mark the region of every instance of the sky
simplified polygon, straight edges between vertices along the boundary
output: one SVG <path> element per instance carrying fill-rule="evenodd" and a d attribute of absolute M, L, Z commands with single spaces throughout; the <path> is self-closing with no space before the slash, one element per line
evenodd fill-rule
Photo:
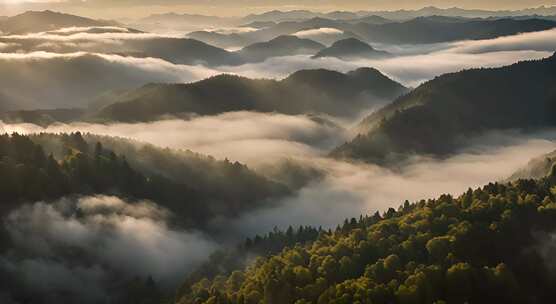
<path fill-rule="evenodd" d="M 492 10 L 519 9 L 542 6 L 551 6 L 556 5 L 556 0 L 399 0 L 395 1 L 389 0 L 236 0 L 232 1 L 228 0 L 0 0 L 0 15 L 9 15 L 29 9 L 51 9 L 83 14 L 100 18 L 104 16 L 112 18 L 117 14 L 127 17 L 133 17 L 158 12 L 166 12 L 170 11 L 195 13 L 226 16 L 235 15 L 244 15 L 250 13 L 258 13 L 274 9 L 286 10 L 299 9 L 308 9 L 322 11 L 347 10 L 383 10 L 416 9 L 428 6 L 435 6 L 444 8 L 451 7 L 458 7 L 470 9 L 487 9 Z M 106 11 L 109 6 L 112 10 Z"/>

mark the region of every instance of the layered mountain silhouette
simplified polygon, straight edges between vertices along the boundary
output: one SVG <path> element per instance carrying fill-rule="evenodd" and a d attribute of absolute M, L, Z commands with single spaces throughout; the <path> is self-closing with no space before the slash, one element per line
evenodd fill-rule
<path fill-rule="evenodd" d="M 467 40 L 490 39 L 502 36 L 514 35 L 519 33 L 546 30 L 556 27 L 556 22 L 545 20 L 534 19 L 524 20 L 503 19 L 493 20 L 460 20 L 452 18 L 440 17 L 433 16 L 431 17 L 420 17 L 406 22 L 375 25 L 358 24 L 353 31 L 360 36 L 370 41 L 398 44 L 413 44 L 446 42 L 460 40 Z"/>
<path fill-rule="evenodd" d="M 314 58 L 329 57 L 334 57 L 342 59 L 364 58 L 367 59 L 377 59 L 389 57 L 392 55 L 388 52 L 376 50 L 368 44 L 362 41 L 355 38 L 348 38 L 336 42 L 331 46 L 320 51 L 312 57 Z"/>
<path fill-rule="evenodd" d="M 502 68 L 475 69 L 443 75 L 420 86 L 413 91 L 366 118 L 359 126 L 359 135 L 352 141 L 337 148 L 332 154 L 337 157 L 347 157 L 379 162 L 398 159 L 409 154 L 421 154 L 446 155 L 463 145 L 467 139 L 491 130 L 519 129 L 532 130 L 556 125 L 556 54 L 549 58 L 535 61 L 526 61 Z"/>
<path fill-rule="evenodd" d="M 345 74 L 327 70 L 303 70 L 295 73 L 283 80 L 256 80 L 230 75 L 221 75 L 190 84 L 152 84 L 112 96 L 111 100 L 102 102 L 109 105 L 103 108 L 95 115 L 96 119 L 115 121 L 145 121 L 154 120 L 164 115 L 178 115 L 189 114 L 210 115 L 233 111 L 241 111 L 278 112 L 288 114 L 322 113 L 337 116 L 351 116 L 369 108 L 381 106 L 408 91 L 402 85 L 388 78 L 375 69 L 363 68 Z"/>
<path fill-rule="evenodd" d="M 97 20 L 88 18 L 45 10 L 47 11 L 30 11 L 11 17 L 0 19 L 0 32 L 7 34 L 22 34 L 55 30 L 68 27 L 81 27 L 104 26 L 113 26 L 119 24 L 113 21 Z"/>
<path fill-rule="evenodd" d="M 273 26 L 246 33 L 225 35 L 203 34 L 198 33 L 191 37 L 208 42 L 202 35 L 209 36 L 211 42 L 219 45 L 230 44 L 241 45 L 242 41 L 257 42 L 269 40 L 282 35 L 291 35 L 297 32 L 312 29 L 335 29 L 341 32 L 349 33 L 351 36 L 367 42 L 398 44 L 415 44 L 447 42 L 461 40 L 469 40 L 488 39 L 521 33 L 546 30 L 556 27 L 556 22 L 543 18 L 521 19 L 506 18 L 498 19 L 469 19 L 458 17 L 428 16 L 426 17 L 418 17 L 407 21 L 391 22 L 356 22 L 345 20 L 336 20 L 317 17 L 306 20 L 281 22 Z"/>

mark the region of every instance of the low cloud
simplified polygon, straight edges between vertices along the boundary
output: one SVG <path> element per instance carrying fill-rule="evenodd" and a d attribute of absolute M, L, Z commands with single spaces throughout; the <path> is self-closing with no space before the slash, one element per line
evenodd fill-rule
<path fill-rule="evenodd" d="M 474 139 L 475 144 L 467 149 L 447 159 L 415 158 L 402 168 L 394 170 L 370 164 L 346 162 L 320 158 L 302 159 L 297 160 L 328 172 L 323 180 L 314 182 L 301 190 L 297 196 L 282 201 L 276 208 L 260 210 L 247 214 L 229 224 L 230 232 L 251 236 L 258 231 L 271 231 L 275 226 L 284 229 L 291 225 L 309 225 L 333 228 L 346 218 L 357 217 L 362 214 L 372 214 L 377 211 L 385 211 L 391 207 L 398 208 L 406 199 L 412 202 L 424 199 L 435 198 L 442 194 L 460 195 L 468 189 L 482 186 L 490 182 L 503 180 L 527 164 L 530 159 L 552 151 L 556 148 L 553 132 L 538 134 L 530 137 L 514 132 L 498 132 Z M 493 137 L 504 139 L 493 144 L 486 141 Z"/>
<path fill-rule="evenodd" d="M 480 137 L 470 139 L 467 148 L 446 159 L 415 157 L 399 168 L 390 169 L 371 164 L 335 160 L 324 157 L 331 148 L 347 139 L 345 130 L 331 125 L 318 123 L 306 116 L 239 112 L 196 118 L 189 121 L 168 120 L 150 123 L 101 125 L 83 124 L 57 125 L 46 128 L 25 124 L 2 126 L 4 131 L 25 133 L 48 132 L 55 133 L 77 131 L 132 138 L 164 147 L 186 149 L 246 163 L 258 170 L 264 170 L 266 165 L 281 162 L 284 158 L 325 172 L 323 180 L 316 180 L 305 187 L 295 196 L 279 202 L 276 208 L 258 210 L 230 223 L 227 219 L 214 220 L 214 225 L 230 227 L 229 232 L 236 239 L 238 235 L 249 235 L 269 231 L 275 226 L 284 228 L 290 225 L 308 224 L 318 226 L 334 226 L 345 218 L 382 211 L 390 207 L 397 207 L 407 199 L 411 201 L 436 197 L 443 193 L 460 194 L 470 187 L 478 187 L 490 182 L 505 179 L 528 163 L 532 159 L 556 149 L 556 133 L 550 130 L 533 134 L 524 134 L 518 131 L 491 132 Z"/>
<path fill-rule="evenodd" d="M 271 160 L 276 160 L 284 157 L 303 156 L 311 155 L 316 156 L 322 155 L 338 144 L 347 140 L 347 132 L 341 127 L 331 122 L 322 122 L 305 115 L 294 116 L 274 113 L 231 112 L 219 115 L 198 117 L 190 120 L 167 120 L 145 123 L 90 124 L 82 123 L 52 125 L 45 128 L 30 124 L 0 124 L 0 131 L 7 132 L 31 133 L 46 132 L 50 133 L 73 132 L 77 131 L 97 134 L 131 138 L 159 146 L 180 149 L 189 149 L 199 153 L 208 154 L 220 159 L 228 158 L 252 165 L 258 165 Z"/>
<path fill-rule="evenodd" d="M 136 276 L 145 278 L 151 276 L 163 287 L 174 287 L 183 277 L 217 248 L 216 244 L 208 240 L 202 233 L 193 231 L 181 231 L 168 226 L 169 212 L 149 201 L 128 202 L 116 197 L 100 196 L 78 198 L 65 198 L 52 203 L 39 202 L 21 207 L 8 215 L 3 222 L 13 244 L 10 255 L 0 257 L 0 269 L 23 283 L 30 294 L 38 293 L 50 297 L 43 301 L 56 300 L 56 294 L 64 294 L 63 303 L 71 303 L 71 299 L 81 302 L 85 299 L 91 302 L 100 302 L 106 296 L 105 291 L 120 280 L 130 280 Z"/>
<path fill-rule="evenodd" d="M 493 39 L 472 41 L 466 41 L 454 43 L 451 51 L 455 52 L 479 54 L 489 52 L 512 51 L 532 50 L 537 51 L 552 52 L 556 51 L 556 29 L 529 33 L 524 33 L 516 35 L 501 37 Z"/>
<path fill-rule="evenodd" d="M 336 41 L 344 38 L 344 31 L 334 28 L 319 28 L 315 29 L 304 30 L 291 34 L 300 38 L 301 38 L 314 40 L 324 44 L 329 45 Z"/>
<path fill-rule="evenodd" d="M 108 27 L 100 28 L 75 27 L 73 28 L 66 28 L 56 31 L 34 33 L 19 35 L 8 35 L 0 36 L 0 39 L 13 41 L 24 40 L 37 40 L 60 41 L 95 41 L 118 40 L 140 40 L 162 38 L 184 38 L 184 35 L 167 35 L 151 33 L 133 33 L 128 31 L 124 31 L 120 29 L 116 30 L 114 27 L 106 28 Z M 96 29 L 100 30 L 104 29 L 108 32 L 89 32 Z"/>
<path fill-rule="evenodd" d="M 68 108 L 85 107 L 98 95 L 110 90 L 131 89 L 152 82 L 165 82 L 170 83 L 194 81 L 211 76 L 218 72 L 199 66 L 188 66 L 176 65 L 157 58 L 141 58 L 81 52 L 76 53 L 62 54 L 47 52 L 35 52 L 31 53 L 0 53 L 0 94 L 8 97 L 12 97 L 19 102 L 11 102 L 20 109 L 43 109 L 64 107 Z M 4 101 L 10 104 L 10 100 Z"/>
<path fill-rule="evenodd" d="M 0 76 L 0 93 L 6 98 L 11 98 L 7 104 L 19 104 L 21 108 L 84 107 L 92 98 L 109 90 L 133 88 L 151 82 L 191 82 L 222 73 L 230 73 L 255 78 L 283 78 L 298 70 L 323 68 L 345 72 L 362 67 L 373 67 L 405 85 L 414 87 L 441 74 L 459 71 L 465 69 L 483 67 L 498 67 L 512 64 L 518 61 L 544 58 L 550 56 L 556 47 L 556 30 L 524 34 L 487 40 L 458 42 L 451 44 L 426 45 L 408 47 L 403 55 L 392 58 L 377 60 L 360 60 L 346 61 L 335 58 L 325 58 L 313 59 L 308 56 L 291 56 L 271 58 L 263 62 L 236 66 L 222 66 L 209 68 L 201 65 L 187 65 L 175 64 L 159 58 L 141 58 L 106 54 L 94 52 L 77 52 L 62 54 L 51 52 L 11 53 L 0 53 L 0 66 L 3 72 Z M 92 47 L 80 45 L 89 42 L 85 41 L 65 41 L 75 48 Z M 44 40 L 46 44 L 60 42 Z M 53 47 L 43 45 L 47 50 Z M 110 40 L 115 43 L 122 40 Z"/>

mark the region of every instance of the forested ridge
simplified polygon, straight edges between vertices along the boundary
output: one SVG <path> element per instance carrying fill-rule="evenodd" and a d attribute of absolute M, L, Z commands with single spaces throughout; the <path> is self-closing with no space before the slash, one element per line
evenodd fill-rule
<path fill-rule="evenodd" d="M 226 276 L 218 275 L 211 280 L 203 279 L 185 284 L 176 298 L 178 303 L 413 303 L 550 303 L 556 294 L 552 287 L 556 281 L 552 260 L 554 246 L 551 235 L 556 230 L 556 167 L 547 177 L 537 180 L 520 180 L 510 183 L 492 183 L 474 190 L 470 189 L 459 197 L 443 195 L 435 199 L 423 200 L 413 203 L 406 202 L 396 210 L 391 208 L 385 213 L 348 220 L 334 231 L 319 230 L 314 241 L 290 245 L 277 254 L 260 257 L 244 270 L 237 270 Z"/>
<path fill-rule="evenodd" d="M 84 135 L 77 133 L 59 135 L 45 134 L 28 136 L 16 134 L 0 136 L 0 171 L 2 182 L 0 186 L 0 195 L 3 199 L 2 214 L 25 202 L 48 201 L 69 195 L 95 195 L 102 194 L 115 195 L 137 199 L 149 199 L 175 213 L 183 224 L 197 226 L 204 224 L 207 220 L 217 215 L 235 216 L 243 211 L 261 206 L 267 198 L 278 197 L 289 194 L 291 190 L 283 185 L 266 179 L 250 171 L 246 166 L 236 162 L 219 161 L 209 158 L 203 159 L 197 155 L 173 156 L 170 151 L 164 151 L 148 146 L 141 149 L 122 140 Z M 166 174 L 156 171 L 157 166 L 175 167 L 175 171 L 168 170 Z M 120 152 L 127 152 L 127 156 L 104 147 L 101 141 Z M 89 144 L 83 137 L 94 140 Z M 203 168 L 205 171 L 196 172 L 197 168 Z"/>
<path fill-rule="evenodd" d="M 424 84 L 364 119 L 358 128 L 360 134 L 351 141 L 335 149 L 332 154 L 337 157 L 355 158 L 377 163 L 395 162 L 408 155 L 422 154 L 444 156 L 465 145 L 467 140 L 488 131 L 515 129 L 532 131 L 556 125 L 556 54 L 546 59 L 520 62 L 506 67 L 472 69 L 440 76 Z"/>

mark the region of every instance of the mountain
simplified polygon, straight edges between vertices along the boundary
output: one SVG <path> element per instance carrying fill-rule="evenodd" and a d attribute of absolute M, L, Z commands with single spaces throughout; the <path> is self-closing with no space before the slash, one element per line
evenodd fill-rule
<path fill-rule="evenodd" d="M 95 20 L 78 16 L 50 11 L 46 10 L 47 11 L 30 11 L 11 17 L 0 20 L 0 32 L 7 34 L 24 34 L 28 33 L 49 31 L 67 27 L 81 27 L 104 26 L 113 26 L 118 24 L 112 21 Z"/>
<path fill-rule="evenodd" d="M 132 89 L 150 82 L 176 82 L 188 77 L 186 73 L 176 76 L 169 75 L 163 71 L 151 70 L 146 70 L 135 64 L 128 64 L 125 57 L 114 57 L 110 60 L 101 56 L 89 54 L 84 54 L 80 56 L 55 56 L 51 58 L 40 58 L 29 56 L 30 59 L 0 59 L 0 110 L 7 111 L 70 108 L 87 108 L 92 99 L 104 92 L 112 90 Z"/>
<path fill-rule="evenodd" d="M 232 111 L 278 112 L 288 114 L 298 114 L 321 113 L 344 117 L 354 115 L 363 110 L 382 105 L 407 91 L 405 87 L 383 75 L 378 70 L 363 68 L 346 74 L 325 70 L 301 70 L 280 81 L 272 80 L 256 80 L 230 75 L 221 75 L 190 84 L 150 84 L 140 88 L 122 93 L 110 102 L 103 101 L 108 105 L 99 111 L 93 118 L 111 121 L 147 121 L 156 119 L 163 115 L 187 115 L 193 113 L 201 115 L 212 115 Z"/>
<path fill-rule="evenodd" d="M 371 15 L 369 16 L 359 17 L 357 18 L 345 20 L 347 22 L 353 24 L 359 23 L 376 24 L 384 24 L 394 22 L 394 21 L 385 18 L 380 16 L 375 15 Z"/>
<path fill-rule="evenodd" d="M 254 31 L 239 33 L 224 34 L 204 31 L 196 32 L 188 34 L 188 37 L 200 40 L 210 44 L 223 47 L 230 46 L 244 46 L 255 43 L 268 41 L 280 36 L 293 35 L 298 32 L 307 30 L 325 28 L 338 28 L 341 23 L 331 19 L 316 17 L 310 19 L 298 21 L 287 21 L 281 22 L 269 27 L 264 27 Z"/>
<path fill-rule="evenodd" d="M 377 15 L 389 19 L 402 21 L 420 17 L 437 16 L 458 17 L 471 18 L 508 17 L 532 15 L 546 16 L 548 15 L 556 15 L 556 6 L 549 6 L 551 7 L 542 6 L 535 8 L 530 8 L 519 10 L 498 10 L 494 11 L 490 10 L 468 9 L 464 9 L 456 7 L 448 8 L 438 8 L 433 6 L 429 6 L 416 10 L 379 11 L 357 12 L 361 15 Z"/>
<path fill-rule="evenodd" d="M 178 64 L 182 64 L 193 65 L 202 64 L 210 66 L 226 65 L 241 64 L 240 58 L 234 54 L 225 50 L 194 39 L 178 38 L 155 38 L 153 39 L 135 39 L 123 41 L 123 45 L 119 47 L 128 52 L 137 53 L 142 53 L 147 57 L 151 57 L 160 58 Z"/>
<path fill-rule="evenodd" d="M 376 50 L 368 44 L 359 40 L 355 38 L 347 38 L 349 39 L 340 40 L 336 42 L 331 46 L 327 48 L 323 49 L 313 56 L 313 58 L 332 57 L 343 59 L 352 59 L 359 58 L 372 59 L 376 59 L 390 57 L 391 55 L 390 53 L 383 51 Z"/>
<path fill-rule="evenodd" d="M 209 16 L 196 14 L 189 14 L 185 13 L 181 14 L 171 12 L 171 13 L 154 14 L 137 20 L 132 21 L 129 23 L 132 27 L 151 32 L 164 33 L 179 33 L 195 31 L 215 27 L 230 27 L 237 26 L 241 21 L 239 18 L 229 17 Z"/>
<path fill-rule="evenodd" d="M 187 34 L 187 37 L 193 39 L 201 41 L 214 46 L 226 49 L 231 48 L 236 48 L 245 46 L 254 43 L 259 42 L 259 40 L 251 38 L 243 34 L 235 33 L 226 34 L 210 31 L 206 31 L 194 31 Z"/>
<path fill-rule="evenodd" d="M 244 247 L 250 248 L 265 242 L 264 247 L 283 246 L 277 253 L 271 249 L 246 267 L 228 269 L 219 265 L 230 265 L 225 261 L 234 261 L 225 252 L 217 256 L 221 264 L 212 265 L 216 275 L 186 281 L 179 291 L 177 304 L 198 303 L 350 303 L 549 303 L 556 295 L 553 287 L 556 282 L 551 264 L 555 248 L 553 232 L 556 228 L 556 196 L 552 193 L 556 182 L 556 175 L 539 180 L 522 180 L 512 183 L 492 183 L 474 190 L 470 189 L 459 197 L 443 195 L 435 199 L 423 200 L 413 203 L 406 201 L 398 209 L 390 208 L 387 212 L 347 219 L 334 230 L 325 231 L 303 227 L 297 232 L 290 227 L 287 231 L 275 231 L 267 237 L 246 241 Z"/>
<path fill-rule="evenodd" d="M 419 44 L 449 42 L 460 40 L 470 40 L 489 39 L 522 33 L 546 30 L 556 28 L 556 21 L 543 19 L 514 19 L 510 18 L 496 19 L 469 19 L 458 17 L 433 16 L 419 17 L 407 21 L 370 23 L 363 21 L 336 20 L 319 17 L 297 21 L 289 21 L 281 22 L 275 25 L 244 33 L 224 34 L 217 34 L 197 33 L 189 37 L 217 45 L 240 45 L 246 41 L 253 43 L 267 41 L 283 35 L 295 35 L 299 32 L 305 32 L 312 30 L 316 32 L 320 30 L 336 31 L 338 36 L 343 33 L 348 36 L 336 37 L 334 41 L 347 38 L 355 38 L 370 43 L 405 44 Z M 309 38 L 327 45 L 327 40 L 318 40 L 310 36 L 301 38 Z"/>
<path fill-rule="evenodd" d="M 242 26 L 242 27 L 253 28 L 262 29 L 260 28 L 265 28 L 273 26 L 274 26 L 278 23 L 271 21 L 256 21 L 249 23 Z"/>
<path fill-rule="evenodd" d="M 532 130 L 556 125 L 556 54 L 543 60 L 521 62 L 503 68 L 474 69 L 440 76 L 426 83 L 363 120 L 358 129 L 360 134 L 352 141 L 336 149 L 332 154 L 337 157 L 347 157 L 380 162 L 395 160 L 408 154 L 422 154 L 443 155 L 448 154 L 465 144 L 466 139 L 490 130 L 498 130 L 515 129 Z"/>
<path fill-rule="evenodd" d="M 351 31 L 368 41 L 395 44 L 413 44 L 436 43 L 460 40 L 469 40 L 490 39 L 502 36 L 514 35 L 520 33 L 547 30 L 556 27 L 556 22 L 548 20 L 531 19 L 527 20 L 500 19 L 494 20 L 462 20 L 455 18 L 450 18 L 433 16 L 431 17 L 419 17 L 409 21 L 374 25 L 366 24 L 356 24 Z"/>
<path fill-rule="evenodd" d="M 211 25 L 213 26 L 217 25 L 230 23 L 234 19 L 230 18 L 226 18 L 217 16 L 209 16 L 197 14 L 190 14 L 164 13 L 162 14 L 152 14 L 137 21 L 140 23 L 149 23 L 176 24 L 183 23 L 194 24 Z"/>
<path fill-rule="evenodd" d="M 256 21 L 261 22 L 266 22 L 271 21 L 275 22 L 292 21 L 308 19 L 316 17 L 321 15 L 321 14 L 305 10 L 298 10 L 286 11 L 272 10 L 274 11 L 270 11 L 260 14 L 252 14 L 245 17 L 243 19 L 245 23 L 256 22 Z"/>
<path fill-rule="evenodd" d="M 272 57 L 299 55 L 311 55 L 316 53 L 325 48 L 325 46 L 319 43 L 309 39 L 302 39 L 295 36 L 280 36 L 267 42 L 262 42 L 253 44 L 246 47 L 237 52 L 236 52 L 244 62 L 260 62 Z"/>

